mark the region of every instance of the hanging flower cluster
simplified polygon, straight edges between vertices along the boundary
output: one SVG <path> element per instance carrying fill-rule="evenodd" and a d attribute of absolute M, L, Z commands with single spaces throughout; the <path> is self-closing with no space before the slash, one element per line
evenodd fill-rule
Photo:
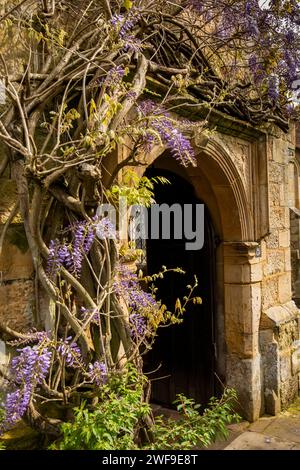
<path fill-rule="evenodd" d="M 120 264 L 118 267 L 118 271 L 116 280 L 114 284 L 114 288 L 118 295 L 120 295 L 125 301 L 130 310 L 129 318 L 130 332 L 131 336 L 136 340 L 140 337 L 144 337 L 147 332 L 147 324 L 146 317 L 149 312 L 158 310 L 159 308 L 158 303 L 152 295 L 141 288 L 137 274 L 133 272 L 124 264 Z"/>
<path fill-rule="evenodd" d="M 244 53 L 247 57 L 247 49 L 249 50 L 248 61 L 250 70 L 255 84 L 268 89 L 268 94 L 271 100 L 277 102 L 280 96 L 280 90 L 292 92 L 299 77 L 300 63 L 299 33 L 300 17 L 300 3 L 296 0 L 287 0 L 280 2 L 273 0 L 266 2 L 262 2 L 258 0 L 237 0 L 233 2 L 220 2 L 216 0 L 188 0 L 189 7 L 206 18 L 209 11 L 214 20 L 216 30 L 215 33 L 224 44 L 235 37 L 247 42 Z"/>
<path fill-rule="evenodd" d="M 87 375 L 90 381 L 98 386 L 100 386 L 106 383 L 108 378 L 108 374 L 106 366 L 104 362 L 95 361 L 94 364 L 89 364 L 89 369 Z"/>
<path fill-rule="evenodd" d="M 7 374 L 7 379 L 5 384 L 4 397 L 1 404 L 1 408 L 5 411 L 4 417 L 0 423 L 0 435 L 13 427 L 25 414 L 36 390 L 48 376 L 51 362 L 53 366 L 55 363 L 65 361 L 65 366 L 80 371 L 83 379 L 87 378 L 89 382 L 94 383 L 98 386 L 105 384 L 108 377 L 108 373 L 105 363 L 97 361 L 93 363 L 85 364 L 82 357 L 80 348 L 71 336 L 57 341 L 51 340 L 50 336 L 44 332 L 33 332 L 32 334 L 28 333 L 28 339 L 18 340 L 12 343 L 27 341 L 32 343 L 38 341 L 35 345 L 16 349 L 17 354 L 12 360 L 9 366 Z"/>
<path fill-rule="evenodd" d="M 61 267 L 65 267 L 66 269 L 77 277 L 80 277 L 83 259 L 85 255 L 89 253 L 95 237 L 95 224 L 87 221 L 79 221 L 70 226 L 66 231 L 67 234 L 72 234 L 72 241 L 68 242 L 66 241 L 62 243 L 58 240 L 50 240 L 49 251 L 47 266 L 47 273 L 50 278 L 54 278 L 59 271 Z"/>
<path fill-rule="evenodd" d="M 100 221 L 96 223 L 96 233 L 98 238 L 103 239 L 116 239 L 116 227 L 108 217 L 103 217 Z"/>
<path fill-rule="evenodd" d="M 104 83 L 108 86 L 114 86 L 119 85 L 122 81 L 126 73 L 125 69 L 121 66 L 113 66 L 108 72 L 104 80 Z"/>
<path fill-rule="evenodd" d="M 138 338 L 143 338 L 145 335 L 147 331 L 147 326 L 145 318 L 143 317 L 138 313 L 132 312 L 129 316 L 130 332 L 131 336 L 134 340 L 138 340 Z"/>
<path fill-rule="evenodd" d="M 123 44 L 123 51 L 138 52 L 141 50 L 142 44 L 140 40 L 132 32 L 132 31 L 138 22 L 139 18 L 139 13 L 137 9 L 133 8 L 125 15 L 119 14 L 115 14 L 111 19 L 111 24 L 115 32 Z"/>
<path fill-rule="evenodd" d="M 155 144 L 160 144 L 161 142 L 169 148 L 172 154 L 183 166 L 196 165 L 195 155 L 189 139 L 183 135 L 182 131 L 179 129 L 182 124 L 186 128 L 186 122 L 181 123 L 174 120 L 167 111 L 150 100 L 142 101 L 138 106 L 138 111 L 144 120 L 144 132 L 143 137 L 146 150 L 150 151 Z"/>
<path fill-rule="evenodd" d="M 82 366 L 82 360 L 80 348 L 78 347 L 77 343 L 72 341 L 72 337 L 69 337 L 64 340 L 60 340 L 57 345 L 56 350 L 59 355 L 64 359 L 67 366 L 72 367 Z"/>
<path fill-rule="evenodd" d="M 0 434 L 9 429 L 21 419 L 28 407 L 34 391 L 37 385 L 41 384 L 47 375 L 50 367 L 52 353 L 49 348 L 36 345 L 32 347 L 28 346 L 17 350 L 20 354 L 12 359 L 9 375 L 9 379 L 8 392 L 2 405 L 5 410 L 5 415 L 4 419 L 0 424 Z"/>

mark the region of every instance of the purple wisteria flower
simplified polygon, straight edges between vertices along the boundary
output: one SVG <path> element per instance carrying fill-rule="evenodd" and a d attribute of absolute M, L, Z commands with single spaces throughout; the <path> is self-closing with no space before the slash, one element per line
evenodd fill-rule
<path fill-rule="evenodd" d="M 258 84 L 261 83 L 264 78 L 265 78 L 266 74 L 264 67 L 262 63 L 258 58 L 258 57 L 254 54 L 250 56 L 248 61 L 249 67 L 254 79 L 254 82 Z"/>
<path fill-rule="evenodd" d="M 47 348 L 40 350 L 39 345 L 32 346 L 34 347 L 27 346 L 24 348 L 17 350 L 20 354 L 12 359 L 11 366 L 11 374 L 15 382 L 19 384 L 27 383 L 28 384 L 32 383 L 36 384 L 40 384 L 47 374 L 49 369 L 52 355 L 51 351 Z"/>
<path fill-rule="evenodd" d="M 137 10 L 133 8 L 127 15 L 123 15 L 117 14 L 112 17 L 111 23 L 116 34 L 117 34 L 124 44 L 123 47 L 124 51 L 137 52 L 141 50 L 142 45 L 141 41 L 132 34 L 132 30 L 136 25 L 139 19 L 139 14 Z"/>
<path fill-rule="evenodd" d="M 146 333 L 147 329 L 147 326 L 145 318 L 143 317 L 138 313 L 131 313 L 129 317 L 130 330 L 130 334 L 132 338 L 136 340 L 143 337 Z"/>
<path fill-rule="evenodd" d="M 130 31 L 131 32 L 134 27 L 138 21 L 138 15 L 134 16 L 132 10 L 131 13 L 125 16 L 125 15 L 118 14 L 114 15 L 111 19 L 111 23 L 114 29 L 122 39 L 126 38 L 126 37 Z"/>
<path fill-rule="evenodd" d="M 67 234 L 71 234 L 73 239 L 72 242 L 64 242 L 60 243 L 59 240 L 51 240 L 49 246 L 49 252 L 46 271 L 50 278 L 54 278 L 59 271 L 61 267 L 65 267 L 66 269 L 77 277 L 80 277 L 83 259 L 84 259 L 84 255 L 88 254 L 94 241 L 95 235 L 95 222 L 79 221 L 68 227 L 65 231 Z"/>
<path fill-rule="evenodd" d="M 72 337 L 69 337 L 64 340 L 60 340 L 58 343 L 56 350 L 59 355 L 63 358 L 64 358 L 67 366 L 71 367 L 75 367 L 82 363 L 81 351 L 76 342 L 72 343 Z"/>
<path fill-rule="evenodd" d="M 98 238 L 103 239 L 116 239 L 116 229 L 114 225 L 111 220 L 107 217 L 105 217 L 98 221 L 96 225 L 96 233 Z"/>
<path fill-rule="evenodd" d="M 277 101 L 278 99 L 280 90 L 279 89 L 279 77 L 275 75 L 272 75 L 268 77 L 268 92 L 269 96 L 273 101 Z"/>
<path fill-rule="evenodd" d="M 145 129 L 144 135 L 145 147 L 148 152 L 154 145 L 160 143 L 157 137 L 157 133 L 163 144 L 164 144 L 170 149 L 173 156 L 184 166 L 192 165 L 196 167 L 196 161 L 194 151 L 188 138 L 184 136 L 179 128 L 181 124 L 180 122 L 175 122 L 168 113 L 162 107 L 158 106 L 151 100 L 142 101 L 138 106 L 138 110 L 145 119 L 146 121 L 144 125 Z M 186 127 L 186 123 L 182 123 L 182 125 Z"/>
<path fill-rule="evenodd" d="M 156 312 L 159 308 L 159 306 L 155 299 L 150 293 L 145 291 L 141 288 L 137 274 L 132 272 L 126 266 L 122 264 L 118 266 L 118 274 L 114 284 L 114 288 L 117 294 L 121 296 L 125 301 L 130 310 L 129 321 L 130 334 L 132 338 L 136 340 L 144 336 L 147 332 L 147 322 L 146 317 L 151 312 Z"/>
<path fill-rule="evenodd" d="M 38 343 L 39 345 L 42 343 L 49 343 L 51 335 L 51 331 L 36 331 L 34 328 L 26 333 L 25 337 L 20 339 L 13 340 L 8 343 L 12 346 L 24 346 L 28 344 Z"/>
<path fill-rule="evenodd" d="M 36 345 L 32 347 L 27 346 L 16 351 L 20 353 L 11 361 L 9 375 L 11 387 L 4 400 L 3 407 L 5 410 L 5 415 L 3 420 L 0 425 L 0 434 L 9 429 L 21 419 L 28 407 L 36 386 L 40 384 L 47 376 L 50 366 L 52 354 L 48 347 L 42 348 Z"/>
<path fill-rule="evenodd" d="M 121 66 L 113 66 L 108 72 L 105 78 L 104 83 L 108 86 L 115 86 L 121 83 L 122 80 L 125 74 L 125 69 Z"/>
<path fill-rule="evenodd" d="M 203 0 L 188 0 L 188 4 L 192 10 L 201 15 L 209 10 L 213 19 L 213 24 L 215 28 L 215 34 L 226 43 L 230 42 L 237 35 L 244 38 L 249 44 L 255 53 L 250 56 L 249 67 L 253 77 L 254 85 L 261 86 L 264 93 L 266 84 L 269 89 L 268 94 L 272 100 L 277 102 L 280 98 L 280 92 L 282 88 L 284 96 L 287 90 L 293 90 L 299 77 L 300 63 L 300 51 L 297 45 L 300 21 L 300 1 L 290 0 L 283 2 L 274 1 L 264 2 L 257 0 L 226 2 L 222 6 L 218 0 L 211 0 L 207 3 Z"/>
<path fill-rule="evenodd" d="M 116 280 L 114 284 L 114 288 L 118 294 L 122 296 L 125 300 L 130 308 L 134 311 L 140 313 L 145 309 L 155 309 L 159 308 L 155 299 L 150 293 L 143 290 L 140 285 L 137 274 L 130 271 L 124 264 L 118 265 L 118 275 Z"/>
<path fill-rule="evenodd" d="M 89 368 L 88 377 L 91 382 L 96 383 L 97 386 L 101 386 L 107 382 L 108 376 L 107 369 L 105 364 L 106 363 L 97 361 L 93 363 L 95 364 L 89 364 Z"/>
<path fill-rule="evenodd" d="M 1 404 L 5 410 L 5 414 L 4 419 L 0 424 L 0 435 L 7 431 L 17 423 L 24 415 L 27 409 L 30 402 L 31 396 L 31 388 L 27 386 L 22 387 L 24 388 L 17 389 L 7 394 L 4 403 Z"/>

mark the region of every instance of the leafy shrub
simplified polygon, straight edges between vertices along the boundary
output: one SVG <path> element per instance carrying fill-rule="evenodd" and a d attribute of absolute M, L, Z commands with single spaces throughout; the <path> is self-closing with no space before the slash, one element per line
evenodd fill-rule
<path fill-rule="evenodd" d="M 232 405 L 237 396 L 232 389 L 226 389 L 221 399 L 212 398 L 205 412 L 201 415 L 194 401 L 181 394 L 176 400 L 177 408 L 181 416 L 178 420 L 156 417 L 149 426 L 151 408 L 149 404 L 142 400 L 144 386 L 146 379 L 131 368 L 126 374 L 114 376 L 101 390 L 98 403 L 94 409 L 89 409 L 85 403 L 74 410 L 74 421 L 62 424 L 62 439 L 51 446 L 52 449 L 67 450 L 125 450 L 148 449 L 162 450 L 169 449 L 190 449 L 196 446 L 207 446 L 219 436 L 226 438 L 228 432 L 226 425 L 238 420 L 239 416 L 232 411 Z M 141 441 L 141 429 L 145 430 L 148 426 L 147 432 L 143 434 L 144 442 Z M 145 436 L 151 436 L 151 439 L 145 442 Z"/>
<path fill-rule="evenodd" d="M 147 448 L 155 450 L 189 450 L 196 446 L 207 446 L 213 442 L 219 437 L 226 439 L 228 435 L 227 425 L 240 420 L 239 415 L 233 412 L 233 404 L 236 399 L 236 392 L 232 389 L 225 389 L 221 399 L 211 398 L 208 406 L 201 415 L 199 412 L 200 405 L 196 404 L 194 400 L 187 398 L 182 394 L 177 395 L 177 410 L 181 413 L 181 418 L 177 420 L 170 418 L 166 420 L 161 416 L 156 418 L 152 429 L 154 440 Z"/>
<path fill-rule="evenodd" d="M 63 440 L 51 447 L 63 450 L 71 449 L 102 450 L 131 450 L 138 449 L 136 442 L 139 428 L 139 424 L 144 418 L 150 414 L 150 406 L 142 400 L 144 377 L 139 375 L 135 369 L 130 368 L 126 374 L 118 375 L 113 376 L 108 383 L 101 388 L 99 399 L 99 404 L 91 412 L 84 403 L 78 408 L 74 410 L 75 417 L 74 422 L 63 423 L 62 428 Z"/>

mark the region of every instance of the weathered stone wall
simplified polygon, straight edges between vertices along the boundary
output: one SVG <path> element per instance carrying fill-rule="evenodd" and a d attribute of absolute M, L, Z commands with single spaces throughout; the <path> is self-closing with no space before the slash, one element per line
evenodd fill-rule
<path fill-rule="evenodd" d="M 8 324 L 9 326 L 18 330 L 24 330 L 32 325 L 35 310 L 33 274 L 33 270 L 31 256 L 29 251 L 25 234 L 21 222 L 19 214 L 17 214 L 7 232 L 0 256 L 0 321 Z M 16 200 L 16 189 L 10 178 L 0 178 L 0 235 L 1 235 L 5 222 Z"/>
<path fill-rule="evenodd" d="M 263 393 L 265 411 L 274 414 L 282 408 L 286 407 L 298 394 L 299 386 L 299 372 L 296 358 L 298 349 L 299 331 L 299 311 L 292 299 L 292 266 L 291 261 L 293 261 L 293 281 L 295 278 L 298 264 L 293 255 L 293 243 L 297 225 L 295 212 L 296 198 L 295 174 L 294 169 L 295 145 L 293 129 L 289 135 L 278 134 L 274 136 L 269 136 L 269 140 L 267 156 L 268 160 L 269 188 L 268 194 L 269 200 L 269 233 L 262 242 L 262 259 L 263 269 L 262 292 L 262 314 L 260 330 L 260 345 L 262 357 Z"/>

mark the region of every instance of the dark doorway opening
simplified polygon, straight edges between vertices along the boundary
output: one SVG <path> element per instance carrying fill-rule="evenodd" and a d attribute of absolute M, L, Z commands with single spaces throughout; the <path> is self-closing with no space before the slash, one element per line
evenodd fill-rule
<path fill-rule="evenodd" d="M 215 360 L 214 294 L 215 278 L 215 239 L 213 227 L 207 209 L 205 208 L 204 243 L 203 248 L 197 251 L 187 251 L 185 247 L 186 239 L 154 240 L 148 239 L 147 244 L 147 270 L 150 275 L 159 271 L 164 264 L 167 268 L 181 267 L 187 274 L 170 273 L 157 283 L 158 291 L 157 296 L 169 309 L 173 310 L 177 298 L 186 295 L 187 291 L 186 286 L 193 283 L 195 274 L 199 282 L 197 293 L 202 299 L 202 305 L 189 305 L 185 314 L 183 323 L 165 328 L 160 328 L 153 348 L 145 357 L 145 372 L 150 373 L 149 377 L 152 383 L 152 402 L 160 404 L 166 407 L 172 407 L 177 394 L 181 393 L 201 404 L 206 405 L 210 397 L 215 395 L 215 382 L 214 378 Z M 151 167 L 146 172 L 148 177 L 161 176 L 168 178 L 170 185 L 155 184 L 155 199 L 157 204 L 190 204 L 201 203 L 195 195 L 193 186 L 184 179 L 173 172 Z"/>

